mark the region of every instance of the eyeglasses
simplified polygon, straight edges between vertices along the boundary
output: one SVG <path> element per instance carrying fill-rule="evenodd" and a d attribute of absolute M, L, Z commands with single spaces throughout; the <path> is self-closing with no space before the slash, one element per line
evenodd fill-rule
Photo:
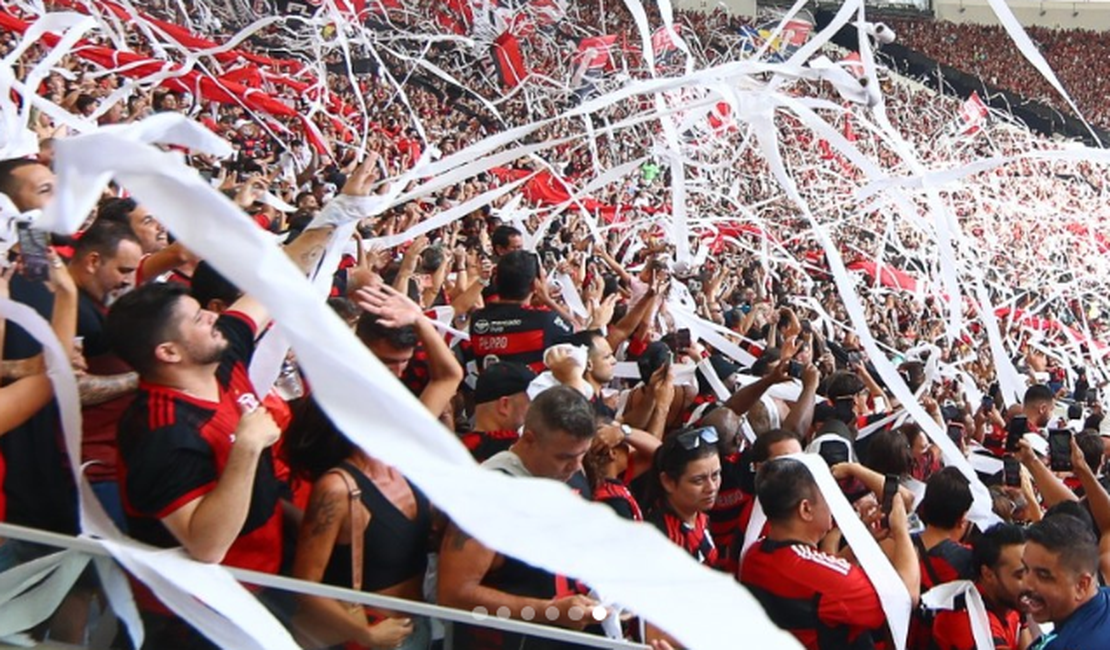
<path fill-rule="evenodd" d="M 718 433 L 714 427 L 702 427 L 678 434 L 676 437 L 677 442 L 687 451 L 691 451 L 698 448 L 702 442 L 709 444 L 716 444 L 719 440 Z"/>

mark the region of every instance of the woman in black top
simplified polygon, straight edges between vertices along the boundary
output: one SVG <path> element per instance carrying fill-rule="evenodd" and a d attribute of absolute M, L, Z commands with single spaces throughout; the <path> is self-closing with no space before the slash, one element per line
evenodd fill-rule
<path fill-rule="evenodd" d="M 366 454 L 343 436 L 314 402 L 310 402 L 294 427 L 288 432 L 284 452 L 293 471 L 315 482 L 300 529 L 293 568 L 293 577 L 349 588 L 356 584 L 352 571 L 351 535 L 360 535 L 363 539 L 361 590 L 420 601 L 433 529 L 433 513 L 427 498 L 392 467 Z M 351 614 L 351 607 L 334 599 L 303 595 L 296 621 L 299 633 L 309 636 L 306 640 L 317 646 L 343 643 L 345 648 L 400 648 L 422 650 L 430 645 L 430 634 L 426 620 L 366 607 L 367 624 Z"/>

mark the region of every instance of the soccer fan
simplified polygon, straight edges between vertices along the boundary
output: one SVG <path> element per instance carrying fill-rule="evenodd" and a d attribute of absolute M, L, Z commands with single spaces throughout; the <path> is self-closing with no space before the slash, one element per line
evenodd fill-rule
<path fill-rule="evenodd" d="M 561 315 L 544 307 L 536 308 L 531 306 L 533 296 L 538 294 L 544 300 L 547 294 L 540 277 L 538 264 L 533 254 L 518 249 L 503 256 L 497 264 L 497 288 L 498 300 L 475 312 L 470 323 L 471 345 L 475 356 L 482 368 L 498 361 L 510 361 L 524 364 L 536 371 L 543 371 L 543 352 L 553 345 L 569 342 L 574 330 Z"/>
<path fill-rule="evenodd" d="M 1020 650 L 1029 647 L 1032 640 L 1029 631 L 1023 624 L 1024 598 L 1026 594 L 1027 568 L 1023 560 L 1025 544 L 1025 530 L 1018 525 L 999 523 L 972 538 L 972 548 L 975 584 L 986 606 L 992 641 L 997 650 Z M 952 610 L 936 611 L 932 624 L 934 647 L 938 650 L 975 650 L 977 646 L 973 636 L 965 598 Z"/>
<path fill-rule="evenodd" d="M 1038 638 L 1031 647 L 1035 650 L 1063 650 L 1069 648 L 1100 648 L 1110 636 L 1110 588 L 1100 586 L 1099 571 L 1099 543 L 1086 523 L 1068 514 L 1047 517 L 1028 528 L 1023 558 L 1027 568 L 1026 583 L 1028 591 L 1025 599 L 1030 617 L 1038 623 L 1052 622 L 1054 630 Z"/>
<path fill-rule="evenodd" d="M 512 618 L 536 620 L 574 629 L 583 629 L 590 619 L 589 614 L 596 602 L 569 589 L 569 580 L 489 549 L 456 525 L 450 523 L 440 550 L 438 599 L 441 604 L 469 611 L 481 607 L 492 613 L 507 607 Z M 529 407 L 522 436 L 511 448 L 492 457 L 482 466 L 515 477 L 534 477 L 566 482 L 577 473 L 596 433 L 593 410 L 586 398 L 572 388 L 558 385 L 539 394 Z M 569 647 L 563 644 L 486 628 L 455 625 L 455 644 L 474 650 L 504 650 L 525 646 L 539 650 Z M 548 617 L 549 608 L 554 608 L 558 616 Z"/>
<path fill-rule="evenodd" d="M 479 464 L 498 453 L 509 449 L 520 436 L 520 430 L 523 426 L 530 402 L 527 389 L 537 375 L 528 368 L 520 364 L 509 362 L 499 362 L 488 367 L 478 377 L 474 393 L 474 429 L 460 438 Z"/>
<path fill-rule="evenodd" d="M 139 393 L 120 421 L 118 436 L 119 462 L 118 474 L 124 509 L 133 537 L 161 548 L 180 544 L 195 559 L 271 573 L 280 571 L 283 557 L 281 486 L 275 476 L 271 448 L 281 432 L 255 392 L 247 372 L 258 333 L 270 323 L 266 310 L 250 296 L 239 297 L 220 317 L 203 309 L 179 284 L 147 284 L 123 296 L 111 307 L 105 325 L 106 336 L 114 352 L 140 375 Z M 368 156 L 352 174 L 342 192 L 321 214 L 319 223 L 286 247 L 287 254 L 306 269 L 320 259 L 337 222 L 357 216 L 356 197 L 367 195 L 376 173 L 375 156 Z M 166 647 L 185 639 L 201 648 L 210 644 L 172 615 L 148 593 L 141 591 L 138 597 L 150 647 Z M 286 614 L 276 598 L 269 602 L 281 616 Z"/>
<path fill-rule="evenodd" d="M 764 463 L 757 476 L 756 495 L 768 519 L 769 532 L 742 558 L 740 580 L 756 596 L 773 622 L 792 633 L 808 650 L 824 650 L 871 647 L 876 633 L 881 636 L 885 618 L 877 593 L 863 570 L 843 559 L 822 551 L 818 546 L 833 526 L 831 512 L 813 477 L 802 463 L 790 458 L 780 458 Z M 901 499 L 894 499 L 889 521 L 893 542 L 890 553 L 895 568 L 916 603 L 919 587 L 919 568 L 908 531 L 906 512 Z"/>

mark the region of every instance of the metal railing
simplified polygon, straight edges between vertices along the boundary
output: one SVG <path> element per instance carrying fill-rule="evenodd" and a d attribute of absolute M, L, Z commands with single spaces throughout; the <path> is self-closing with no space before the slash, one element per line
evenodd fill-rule
<path fill-rule="evenodd" d="M 443 650 L 452 650 L 451 623 L 463 623 L 474 626 L 489 628 L 583 646 L 603 648 L 645 649 L 644 645 L 587 634 L 523 621 L 501 618 L 493 614 L 485 616 L 462 610 L 328 585 L 230 567 L 224 567 L 239 582 L 300 594 L 325 597 L 438 620 L 445 624 L 447 631 Z M 69 536 L 0 522 L 0 539 L 13 539 L 61 549 L 68 549 L 94 556 L 112 557 L 110 552 L 94 538 Z"/>

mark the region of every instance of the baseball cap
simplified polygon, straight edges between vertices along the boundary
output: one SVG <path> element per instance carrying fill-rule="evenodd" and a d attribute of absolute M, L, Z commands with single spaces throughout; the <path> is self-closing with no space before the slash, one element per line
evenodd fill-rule
<path fill-rule="evenodd" d="M 509 362 L 497 362 L 487 367 L 478 377 L 475 389 L 475 402 L 479 404 L 490 402 L 526 391 L 530 383 L 536 378 L 536 374 L 527 367 L 521 364 Z"/>

